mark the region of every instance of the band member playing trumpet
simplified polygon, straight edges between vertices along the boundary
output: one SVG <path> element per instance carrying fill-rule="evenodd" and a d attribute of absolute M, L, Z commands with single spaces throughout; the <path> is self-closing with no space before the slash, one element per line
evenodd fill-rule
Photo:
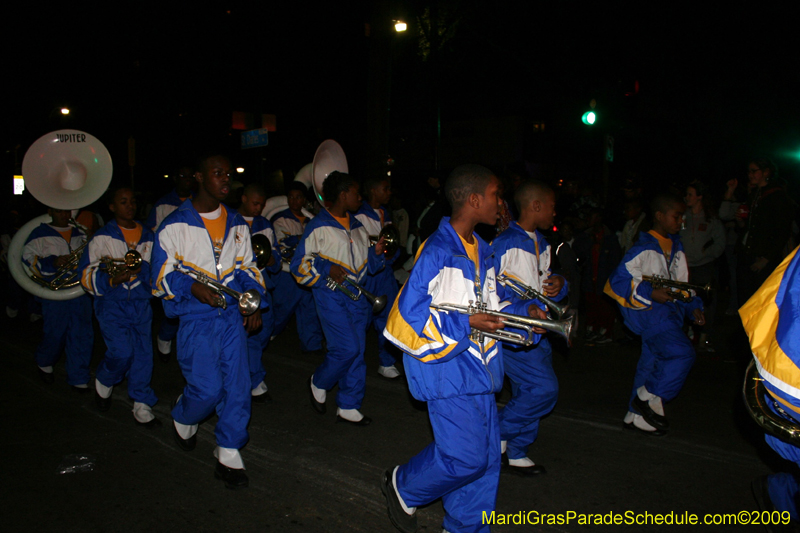
<path fill-rule="evenodd" d="M 95 233 L 80 263 L 81 283 L 85 290 L 94 297 L 95 312 L 107 349 L 105 357 L 96 371 L 95 388 L 95 401 L 100 411 L 108 411 L 111 405 L 113 387 L 127 377 L 128 396 L 134 401 L 133 415 L 137 423 L 149 428 L 161 426 L 159 420 L 153 415 L 152 408 L 158 400 L 150 385 L 153 367 L 151 288 L 150 262 L 154 236 L 151 230 L 135 221 L 137 205 L 133 190 L 123 187 L 110 191 L 108 205 L 115 218 Z M 140 264 L 133 268 L 122 265 L 115 267 L 114 258 L 124 258 L 129 251 L 139 252 Z"/>
<path fill-rule="evenodd" d="M 88 392 L 90 377 L 89 367 L 94 339 L 91 315 L 91 299 L 87 294 L 63 301 L 37 298 L 42 304 L 43 327 L 43 337 L 36 351 L 35 357 L 41 379 L 46 383 L 53 383 L 53 366 L 66 346 L 66 368 L 68 382 L 76 392 Z M 87 241 L 83 231 L 69 225 L 70 211 L 50 208 L 48 212 L 53 220 L 50 224 L 43 223 L 31 232 L 23 250 L 22 259 L 34 275 L 47 282 L 56 279 L 65 280 L 77 275 L 76 268 L 80 258 L 81 248 Z"/>
<path fill-rule="evenodd" d="M 298 285 L 291 274 L 289 265 L 307 224 L 314 216 L 305 210 L 307 188 L 303 183 L 295 181 L 290 184 L 287 193 L 288 208 L 274 216 L 272 220 L 278 242 L 284 257 L 281 271 L 277 276 L 273 295 L 275 324 L 273 335 L 277 335 L 282 332 L 292 315 L 295 315 L 301 350 L 307 352 L 322 350 L 323 334 L 312 292 L 309 288 Z"/>
<path fill-rule="evenodd" d="M 153 253 L 152 270 L 156 273 L 152 294 L 163 299 L 166 316 L 181 318 L 178 333 L 178 361 L 187 384 L 171 411 L 176 441 L 185 452 L 195 449 L 198 424 L 216 410 L 219 417 L 215 429 L 217 443 L 215 476 L 232 489 L 245 487 L 249 484 L 239 450 L 248 440 L 247 426 L 251 410 L 251 389 L 247 350 L 247 334 L 261 328 L 261 318 L 258 310 L 243 319 L 236 302 L 221 308 L 219 298 L 227 298 L 192 276 L 179 272 L 179 268 L 197 272 L 235 291 L 254 290 L 264 296 L 264 281 L 255 263 L 248 225 L 237 212 L 228 210 L 221 202 L 230 192 L 230 160 L 222 155 L 210 155 L 200 159 L 195 176 L 200 188 L 195 197 L 187 200 L 164 220 L 157 233 Z"/>
<path fill-rule="evenodd" d="M 490 526 L 482 521 L 482 514 L 495 510 L 500 468 L 500 436 L 495 394 L 503 385 L 502 346 L 493 338 L 482 338 L 474 332 L 495 333 L 504 326 L 503 318 L 489 313 L 466 314 L 436 310 L 431 306 L 448 303 L 469 307 L 474 303 L 486 304 L 489 310 L 519 315 L 535 316 L 540 309 L 533 303 L 504 301 L 507 290 L 496 282 L 497 263 L 492 248 L 473 232 L 477 223 L 496 224 L 501 203 L 498 178 L 488 169 L 477 165 L 464 165 L 454 169 L 446 183 L 445 194 L 452 208 L 452 218 L 444 217 L 436 231 L 422 244 L 409 278 L 393 305 L 385 332 L 386 337 L 404 352 L 404 367 L 411 394 L 418 400 L 426 402 L 435 440 L 407 463 L 387 470 L 384 474 L 381 487 L 386 498 L 390 520 L 399 530 L 407 533 L 416 531 L 416 508 L 441 498 L 445 509 L 443 528 L 453 533 L 489 531 Z"/>
<path fill-rule="evenodd" d="M 395 379 L 401 375 L 396 366 L 395 358 L 388 350 L 387 340 L 383 334 L 391 305 L 396 298 L 399 291 L 398 284 L 391 266 L 399 255 L 399 250 L 396 250 L 393 257 L 386 257 L 386 267 L 374 275 L 369 275 L 365 278 L 364 287 L 373 294 L 386 295 L 389 304 L 380 312 L 371 317 L 371 323 L 378 333 L 378 352 L 380 363 L 378 370 L 378 374 L 388 379 Z M 390 181 L 388 177 L 367 179 L 364 184 L 366 199 L 354 216 L 364 225 L 369 235 L 378 235 L 385 226 L 392 223 L 391 218 L 391 212 L 387 207 L 392 194 Z"/>
<path fill-rule="evenodd" d="M 558 381 L 552 366 L 552 349 L 547 338 L 543 335 L 536 346 L 524 347 L 508 344 L 504 345 L 504 368 L 512 386 L 512 398 L 500 412 L 501 453 L 507 453 L 507 463 L 511 471 L 525 475 L 545 473 L 543 465 L 535 464 L 528 456 L 528 448 L 537 438 L 540 419 L 554 409 L 558 395 Z M 555 214 L 555 194 L 551 188 L 540 182 L 525 182 L 515 191 L 514 199 L 519 215 L 519 222 L 512 221 L 507 229 L 491 243 L 500 262 L 500 274 L 522 283 L 557 301 L 562 300 L 567 293 L 567 285 L 561 276 L 551 274 L 550 268 L 552 248 L 539 230 L 552 228 Z M 546 305 L 539 300 L 533 300 L 541 308 L 535 313 L 546 319 Z M 545 330 L 533 330 L 542 335 Z"/>
<path fill-rule="evenodd" d="M 695 350 L 682 328 L 685 320 L 690 317 L 698 326 L 705 323 L 701 298 L 695 298 L 688 302 L 677 300 L 667 287 L 655 288 L 642 276 L 657 276 L 683 282 L 688 282 L 688 266 L 679 235 L 685 206 L 682 200 L 675 195 L 661 193 L 652 201 L 653 229 L 646 233 L 641 233 L 638 240 L 626 253 L 622 261 L 607 281 L 604 292 L 618 303 L 627 327 L 642 338 L 642 351 L 637 367 L 627 413 L 624 418 L 624 428 L 639 430 L 655 436 L 663 435 L 669 428 L 663 405 L 677 396 L 695 360 Z"/>
<path fill-rule="evenodd" d="M 784 259 L 759 289 L 738 311 L 749 338 L 757 376 L 748 375 L 746 379 L 759 380 L 745 384 L 745 397 L 751 413 L 767 431 L 765 438 L 768 445 L 784 459 L 800 466 L 800 378 L 800 321 L 796 320 L 800 312 L 800 255 L 797 248 Z M 752 483 L 753 493 L 762 512 L 781 511 L 790 513 L 792 527 L 784 529 L 794 531 L 799 526 L 800 482 L 796 474 L 785 471 L 757 478 Z M 747 393 L 748 387 L 755 387 L 755 394 L 748 400 Z"/>
<path fill-rule="evenodd" d="M 276 286 L 272 276 L 277 275 L 281 268 L 281 257 L 276 245 L 275 233 L 272 225 L 267 219 L 260 215 L 266 202 L 266 194 L 263 187 L 255 182 L 244 187 L 241 198 L 241 204 L 238 211 L 250 227 L 251 237 L 262 236 L 267 238 L 270 246 L 270 250 L 264 252 L 270 254 L 264 267 L 260 268 L 266 289 L 265 293 L 267 304 L 261 311 L 262 326 L 259 330 L 249 333 L 247 343 L 251 385 L 251 392 L 252 402 L 263 403 L 272 401 L 265 380 L 266 373 L 262 360 L 263 351 L 267 348 L 273 331 L 274 323 L 271 293 Z"/>
<path fill-rule="evenodd" d="M 148 216 L 146 224 L 153 232 L 157 232 L 158 228 L 166 217 L 180 206 L 186 199 L 191 197 L 194 180 L 194 173 L 190 166 L 181 166 L 174 177 L 175 189 L 171 192 L 156 201 Z M 168 361 L 172 346 L 172 342 L 178 332 L 178 319 L 165 316 L 160 325 L 157 337 L 157 347 L 162 361 Z"/>
<path fill-rule="evenodd" d="M 312 406 L 320 415 L 325 413 L 327 392 L 338 384 L 337 405 L 337 420 L 361 426 L 370 425 L 371 419 L 360 412 L 365 390 L 366 368 L 364 357 L 366 329 L 373 310 L 366 298 L 354 299 L 353 286 L 347 279 L 357 284 L 362 281 L 367 272 L 375 272 L 384 267 L 384 244 L 380 240 L 373 249 L 369 249 L 369 237 L 365 227 L 348 211 L 356 211 L 361 204 L 357 181 L 349 175 L 333 171 L 323 182 L 323 198 L 332 205 L 321 212 L 308 224 L 291 262 L 291 272 L 299 284 L 311 288 L 327 343 L 328 351 L 323 362 L 309 379 L 308 384 Z"/>

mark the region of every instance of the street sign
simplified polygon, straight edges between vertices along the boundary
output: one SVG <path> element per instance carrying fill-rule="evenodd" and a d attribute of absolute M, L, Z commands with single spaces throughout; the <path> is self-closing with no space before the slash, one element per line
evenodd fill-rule
<path fill-rule="evenodd" d="M 268 128 L 261 128 L 259 129 L 246 131 L 241 133 L 241 145 L 242 149 L 254 148 L 268 145 Z"/>

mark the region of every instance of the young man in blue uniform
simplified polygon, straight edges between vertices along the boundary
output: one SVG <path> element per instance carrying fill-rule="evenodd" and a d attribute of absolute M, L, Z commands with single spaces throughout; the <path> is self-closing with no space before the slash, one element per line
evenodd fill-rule
<path fill-rule="evenodd" d="M 387 342 L 383 334 L 390 309 L 400 290 L 391 265 L 399 255 L 398 249 L 392 257 L 386 257 L 386 267 L 376 274 L 366 276 L 363 287 L 369 292 L 376 295 L 385 295 L 387 299 L 387 304 L 382 311 L 372 316 L 371 323 L 378 334 L 378 352 L 380 363 L 378 370 L 378 374 L 387 379 L 395 379 L 401 375 L 396 366 L 396 359 L 389 351 Z M 391 197 L 391 186 L 388 177 L 365 180 L 364 188 L 367 199 L 363 201 L 355 216 L 365 227 L 369 235 L 377 236 L 386 225 L 391 224 L 391 212 L 387 206 Z"/>
<path fill-rule="evenodd" d="M 43 336 L 35 354 L 36 362 L 41 379 L 46 383 L 54 383 L 53 366 L 66 347 L 66 368 L 68 382 L 76 392 L 88 393 L 90 377 L 89 366 L 91 359 L 94 337 L 91 317 L 92 313 L 91 299 L 87 294 L 65 301 L 36 298 L 42 304 Z M 72 253 L 86 242 L 86 235 L 80 230 L 69 225 L 70 211 L 50 208 L 51 223 L 43 223 L 31 232 L 23 249 L 22 259 L 35 275 L 48 282 L 54 279 L 59 270 L 66 267 Z M 76 281 L 80 274 L 75 272 Z"/>
<path fill-rule="evenodd" d="M 501 452 L 506 453 L 509 471 L 523 475 L 545 474 L 545 468 L 528 457 L 528 448 L 537 439 L 540 419 L 553 410 L 558 397 L 558 381 L 552 366 L 552 350 L 547 337 L 543 335 L 537 344 L 527 347 L 506 343 L 504 347 L 504 367 L 512 387 L 512 398 L 500 412 Z M 500 274 L 534 289 L 555 301 L 563 299 L 569 290 L 562 276 L 551 275 L 550 265 L 552 249 L 539 230 L 552 228 L 555 214 L 555 195 L 551 188 L 540 182 L 525 182 L 515 192 L 514 199 L 519 217 L 518 223 L 513 221 L 491 244 L 500 263 Z M 539 318 L 547 318 L 545 302 L 534 300 L 540 308 Z M 521 298 L 514 293 L 513 297 L 516 302 Z M 536 333 L 543 334 L 545 330 L 537 329 Z"/>
<path fill-rule="evenodd" d="M 263 403 L 270 402 L 271 398 L 265 380 L 266 372 L 262 360 L 263 351 L 267 348 L 274 328 L 273 300 L 271 293 L 276 287 L 272 276 L 277 275 L 281 267 L 281 257 L 276 245 L 276 240 L 273 226 L 267 219 L 260 215 L 266 202 L 266 194 L 262 186 L 256 183 L 252 183 L 244 187 L 241 198 L 241 204 L 238 210 L 251 229 L 251 237 L 261 235 L 267 238 L 270 246 L 268 252 L 269 258 L 265 266 L 261 270 L 266 289 L 265 293 L 267 306 L 262 308 L 261 317 L 263 326 L 258 331 L 249 333 L 247 342 L 250 374 L 251 378 L 251 391 L 252 401 L 256 403 Z"/>
<path fill-rule="evenodd" d="M 496 224 L 500 206 L 499 181 L 491 171 L 478 165 L 464 165 L 455 169 L 447 180 L 445 193 L 454 215 L 442 219 L 438 228 L 422 245 L 408 281 L 404 285 L 390 313 L 385 336 L 404 352 L 404 367 L 410 390 L 415 399 L 426 402 L 435 440 L 407 463 L 387 470 L 384 474 L 381 487 L 387 501 L 389 516 L 395 527 L 406 533 L 416 532 L 416 508 L 442 497 L 445 513 L 443 528 L 450 533 L 488 532 L 491 526 L 483 523 L 482 512 L 491 513 L 495 509 L 500 468 L 500 438 L 495 394 L 503 386 L 502 344 L 493 338 L 479 336 L 481 332 L 494 333 L 504 325 L 499 316 L 478 312 L 472 314 L 438 310 L 431 306 L 449 303 L 466 307 L 476 303 L 486 305 L 489 310 L 528 316 L 538 307 L 528 302 L 511 303 L 504 300 L 505 290 L 496 283 L 497 266 L 492 249 L 473 232 L 477 223 Z"/>
<path fill-rule="evenodd" d="M 373 250 L 369 246 L 369 235 L 359 221 L 348 212 L 358 210 L 361 202 L 357 182 L 347 174 L 332 172 L 323 182 L 323 198 L 331 205 L 319 213 L 308 225 L 291 261 L 291 271 L 298 283 L 312 289 L 328 348 L 324 361 L 315 371 L 308 383 L 312 407 L 320 414 L 325 414 L 327 392 L 338 384 L 337 405 L 337 420 L 360 426 L 371 424 L 371 419 L 360 412 L 365 390 L 366 368 L 364 357 L 366 329 L 372 313 L 372 306 L 363 296 L 356 301 L 347 296 L 342 288 L 355 294 L 356 290 L 346 279 L 360 284 L 368 271 L 376 272 L 385 266 L 383 242 L 377 243 Z M 338 284 L 340 288 L 332 289 L 327 285 L 328 278 Z"/>
<path fill-rule="evenodd" d="M 624 418 L 624 428 L 638 430 L 654 436 L 664 435 L 670 426 L 663 405 L 677 396 L 695 360 L 695 350 L 682 328 L 685 320 L 690 317 L 698 326 L 705 323 L 701 298 L 695 297 L 689 302 L 680 301 L 666 288 L 654 288 L 651 282 L 643 280 L 643 276 L 658 276 L 674 281 L 688 282 L 688 266 L 679 235 L 685 206 L 682 200 L 674 195 L 662 193 L 655 197 L 652 204 L 653 229 L 646 233 L 641 233 L 639 238 L 629 250 L 606 284 L 604 292 L 618 303 L 626 325 L 632 332 L 642 336 L 642 351 L 637 367 L 627 413 Z"/>
<path fill-rule="evenodd" d="M 96 371 L 95 388 L 95 401 L 100 411 L 108 411 L 111 405 L 113 387 L 127 377 L 128 396 L 134 401 L 133 414 L 137 423 L 148 428 L 161 426 L 151 411 L 158 400 L 150 385 L 153 369 L 151 287 L 150 263 L 154 236 L 151 230 L 135 221 L 137 205 L 133 190 L 126 188 L 119 188 L 109 193 L 109 207 L 115 218 L 96 232 L 81 260 L 79 270 L 82 274 L 81 283 L 85 290 L 94 297 L 95 311 L 107 349 L 105 357 Z M 123 259 L 129 251 L 138 251 L 142 263 L 134 269 L 124 269 L 112 276 L 102 262 L 106 258 Z"/>
<path fill-rule="evenodd" d="M 211 279 L 238 292 L 254 289 L 262 295 L 262 305 L 266 304 L 263 279 L 255 263 L 248 225 L 238 213 L 225 207 L 221 202 L 230 192 L 230 161 L 222 155 L 210 155 L 200 160 L 195 177 L 200 186 L 197 195 L 187 200 L 164 220 L 156 236 L 153 254 L 152 269 L 154 273 L 153 294 L 163 299 L 166 316 L 181 318 L 178 333 L 178 361 L 187 385 L 171 411 L 176 441 L 185 452 L 195 449 L 198 424 L 216 410 L 219 417 L 215 429 L 217 445 L 214 454 L 217 459 L 215 474 L 230 489 L 246 487 L 249 483 L 239 449 L 248 441 L 247 427 L 251 410 L 251 383 L 248 363 L 247 334 L 261 328 L 260 310 L 243 318 L 232 296 L 218 294 L 179 269 L 205 274 Z M 220 308 L 219 297 L 227 300 L 227 309 Z"/>
<path fill-rule="evenodd" d="M 290 271 L 292 253 L 290 249 L 296 249 L 303 235 L 306 226 L 313 217 L 311 213 L 305 210 L 307 187 L 302 183 L 296 181 L 291 183 L 287 192 L 288 208 L 274 216 L 272 220 L 278 244 L 288 258 L 281 264 L 281 272 L 277 275 L 273 297 L 275 324 L 273 335 L 281 334 L 293 313 L 296 318 L 296 325 L 302 351 L 307 352 L 322 351 L 323 334 L 312 293 L 309 288 L 298 285 Z"/>

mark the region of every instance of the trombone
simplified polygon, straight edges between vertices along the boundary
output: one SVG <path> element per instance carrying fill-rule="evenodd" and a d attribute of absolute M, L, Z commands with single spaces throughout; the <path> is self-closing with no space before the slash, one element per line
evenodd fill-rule
<path fill-rule="evenodd" d="M 104 267 L 110 277 L 113 277 L 124 272 L 137 270 L 141 266 L 142 260 L 141 254 L 135 250 L 129 250 L 122 259 L 104 257 L 100 259 L 101 268 Z"/>
<path fill-rule="evenodd" d="M 240 313 L 244 316 L 252 315 L 261 306 L 261 297 L 257 290 L 253 289 L 240 293 L 223 284 L 212 279 L 205 274 L 185 269 L 179 266 L 174 269 L 184 274 L 190 275 L 198 282 L 208 287 L 217 295 L 215 307 L 220 307 L 227 310 L 227 303 L 224 294 L 228 294 L 238 301 L 238 308 Z"/>
<path fill-rule="evenodd" d="M 654 289 L 663 288 L 667 288 L 670 296 L 677 300 L 684 302 L 690 302 L 696 296 L 698 290 L 709 294 L 712 289 L 710 282 L 703 286 L 694 285 L 656 275 L 654 276 L 642 276 L 642 280 L 650 282 Z"/>
<path fill-rule="evenodd" d="M 354 301 L 358 301 L 362 294 L 372 306 L 372 311 L 376 314 L 381 312 L 387 304 L 387 299 L 386 295 L 376 296 L 370 293 L 351 279 L 345 277 L 343 284 L 338 283 L 331 276 L 326 276 L 326 286 L 332 290 L 338 290 Z M 354 291 L 344 286 L 346 282 Z"/>
<path fill-rule="evenodd" d="M 485 301 L 476 305 L 471 299 L 468 306 L 450 303 L 446 303 L 430 306 L 436 310 L 453 311 L 470 315 L 481 313 L 499 317 L 504 324 L 510 327 L 525 331 L 525 335 L 500 329 L 492 333 L 474 329 L 471 333 L 470 338 L 480 343 L 487 337 L 524 346 L 529 346 L 533 344 L 533 328 L 537 327 L 554 332 L 564 337 L 570 347 L 571 345 L 572 334 L 577 328 L 577 316 L 573 314 L 562 320 L 543 320 L 495 311 L 488 310 Z"/>
<path fill-rule="evenodd" d="M 509 288 L 521 298 L 527 300 L 534 299 L 538 299 L 542 302 L 555 313 L 557 319 L 561 319 L 565 313 L 569 310 L 569 304 L 562 304 L 554 301 L 535 289 L 517 280 L 502 274 L 496 277 L 497 282 Z"/>

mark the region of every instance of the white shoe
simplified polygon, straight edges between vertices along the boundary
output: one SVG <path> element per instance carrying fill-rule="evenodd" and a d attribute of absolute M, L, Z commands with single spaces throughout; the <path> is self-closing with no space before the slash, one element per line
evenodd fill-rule
<path fill-rule="evenodd" d="M 8 306 L 6 308 L 6 313 L 9 318 L 15 318 L 18 314 L 18 310 L 12 308 Z"/>
<path fill-rule="evenodd" d="M 167 341 L 162 340 L 162 339 L 157 337 L 157 344 L 158 350 L 161 354 L 168 355 L 171 353 L 172 342 L 171 340 Z"/>
<path fill-rule="evenodd" d="M 388 379 L 395 379 L 401 375 L 400 371 L 393 365 L 388 367 L 380 366 L 378 368 L 378 374 Z"/>

